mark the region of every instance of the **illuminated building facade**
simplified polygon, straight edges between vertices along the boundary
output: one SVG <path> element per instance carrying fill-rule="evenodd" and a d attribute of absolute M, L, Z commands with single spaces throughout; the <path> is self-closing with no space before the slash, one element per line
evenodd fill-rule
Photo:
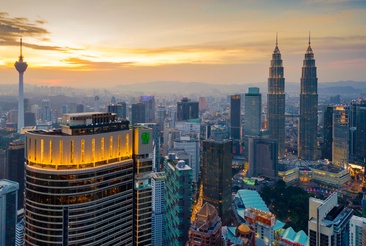
<path fill-rule="evenodd" d="M 203 141 L 202 167 L 203 169 L 201 174 L 202 178 L 203 192 L 202 196 L 203 202 L 207 202 L 213 205 L 217 209 L 218 213 L 222 220 L 223 225 L 226 225 L 230 223 L 230 219 L 232 198 L 232 156 L 231 152 L 232 146 L 232 142 L 228 140 L 218 141 L 217 141 L 211 139 Z"/>
<path fill-rule="evenodd" d="M 217 211 L 214 206 L 206 202 L 202 207 L 197 213 L 193 222 L 189 230 L 189 239 L 186 245 L 189 246 L 222 246 L 221 225 L 221 219 L 218 215 Z"/>
<path fill-rule="evenodd" d="M 267 127 L 270 133 L 270 138 L 278 140 L 278 157 L 284 157 L 285 133 L 285 85 L 284 70 L 282 62 L 281 55 L 278 45 L 277 38 L 276 39 L 276 46 L 274 52 L 272 56 L 271 65 L 269 69 L 268 87 L 267 100 L 267 116 L 268 120 Z"/>
<path fill-rule="evenodd" d="M 310 35 L 309 37 L 309 44 L 307 50 L 305 54 L 305 58 L 303 62 L 301 82 L 300 101 L 300 105 L 299 109 L 300 111 L 299 123 L 298 146 L 298 155 L 300 159 L 309 160 L 317 160 L 317 134 L 318 112 L 318 101 L 317 86 L 318 88 L 317 69 L 315 63 L 314 54 L 310 45 Z"/>
<path fill-rule="evenodd" d="M 152 229 L 152 198 L 151 175 L 153 167 L 153 159 L 149 154 L 153 152 L 152 141 L 153 138 L 152 129 L 148 128 L 145 126 L 137 126 L 133 128 L 133 145 L 134 173 L 135 171 L 134 180 L 134 245 L 144 245 L 148 246 L 151 245 Z"/>
<path fill-rule="evenodd" d="M 165 159 L 164 168 L 166 179 L 165 203 L 164 232 L 164 245 L 177 246 L 185 245 L 188 239 L 188 231 L 190 227 L 190 219 L 192 212 L 191 205 L 192 207 L 192 169 L 182 160 L 176 159 L 175 154 L 169 154 L 169 157 Z"/>
<path fill-rule="evenodd" d="M 350 132 L 349 117 L 349 108 L 344 106 L 336 106 L 333 110 L 333 130 L 332 153 L 332 163 L 338 166 L 342 167 L 346 169 L 349 163 L 349 136 Z"/>
<path fill-rule="evenodd" d="M 80 113 L 63 115 L 61 129 L 46 131 L 28 131 L 25 138 L 26 144 L 25 155 L 26 159 L 25 184 L 25 197 L 24 244 L 29 245 L 131 245 L 133 241 L 134 172 L 133 154 L 136 156 L 136 149 L 133 153 L 133 132 L 129 127 L 129 121 L 115 121 L 115 116 L 108 113 Z"/>
<path fill-rule="evenodd" d="M 254 136 L 258 136 L 260 135 L 261 123 L 261 103 L 262 105 L 261 97 L 261 93 L 259 93 L 259 88 L 256 87 L 252 87 L 248 89 L 248 93 L 245 94 L 245 106 L 244 127 L 244 131 L 245 135 Z"/>
<path fill-rule="evenodd" d="M 251 207 L 244 210 L 244 217 L 247 225 L 252 228 L 256 233 L 256 245 L 271 245 L 274 241 L 274 227 L 276 223 L 276 219 L 275 215 L 270 212 L 263 211 L 252 207 Z"/>

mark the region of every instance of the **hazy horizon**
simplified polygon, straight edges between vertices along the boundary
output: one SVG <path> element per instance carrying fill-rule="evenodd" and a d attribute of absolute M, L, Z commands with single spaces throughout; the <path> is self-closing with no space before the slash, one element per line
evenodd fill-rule
<path fill-rule="evenodd" d="M 136 2 L 112 0 L 91 2 L 86 0 L 74 1 L 69 0 L 45 2 L 40 0 L 18 1 L 4 0 L 0 12 L 0 84 L 18 84 L 18 74 L 13 66 L 19 55 L 19 37 L 23 37 L 23 51 L 24 59 L 29 65 L 24 77 L 25 84 L 51 85 L 61 86 L 109 88 L 118 85 L 144 83 L 159 81 L 197 82 L 215 84 L 242 84 L 259 83 L 267 81 L 271 56 L 275 47 L 276 32 L 278 32 L 279 46 L 282 55 L 286 81 L 300 82 L 302 64 L 308 44 L 308 35 L 311 30 L 311 45 L 315 54 L 319 82 L 348 80 L 364 81 L 366 77 L 366 34 L 359 32 L 366 29 L 366 1 L 352 0 L 296 0 L 292 1 L 238 0 L 226 2 L 216 0 L 198 1 L 172 1 Z"/>

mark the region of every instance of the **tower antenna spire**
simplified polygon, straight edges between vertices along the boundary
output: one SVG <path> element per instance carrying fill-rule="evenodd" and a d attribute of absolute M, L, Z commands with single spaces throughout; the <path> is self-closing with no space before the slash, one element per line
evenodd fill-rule
<path fill-rule="evenodd" d="M 278 46 L 278 32 L 276 32 L 276 46 Z"/>
<path fill-rule="evenodd" d="M 308 43 L 310 46 L 311 42 L 310 37 L 311 39 L 310 34 L 310 30 L 309 33 L 309 42 Z"/>
<path fill-rule="evenodd" d="M 20 38 L 20 52 L 19 61 L 23 61 L 22 48 L 22 35 Z"/>

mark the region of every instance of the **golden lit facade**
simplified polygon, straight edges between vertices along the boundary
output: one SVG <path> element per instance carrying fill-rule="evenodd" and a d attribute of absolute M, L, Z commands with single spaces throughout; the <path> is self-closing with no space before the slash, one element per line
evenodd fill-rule
<path fill-rule="evenodd" d="M 125 245 L 132 244 L 133 236 L 133 161 L 132 157 L 133 139 L 132 130 L 128 128 L 129 121 L 116 122 L 113 114 L 107 113 L 81 113 L 64 115 L 62 129 L 49 131 L 30 131 L 26 132 L 25 215 L 24 229 L 26 245 Z"/>

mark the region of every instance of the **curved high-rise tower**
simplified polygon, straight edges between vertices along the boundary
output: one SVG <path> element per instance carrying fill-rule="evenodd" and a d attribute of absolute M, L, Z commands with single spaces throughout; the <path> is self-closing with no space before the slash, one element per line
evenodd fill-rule
<path fill-rule="evenodd" d="M 317 156 L 317 124 L 318 102 L 317 85 L 318 81 L 317 76 L 317 70 L 315 64 L 314 54 L 311 47 L 310 36 L 309 34 L 309 43 L 307 50 L 305 54 L 305 58 L 303 62 L 301 82 L 300 103 L 299 133 L 298 136 L 298 154 L 299 158 L 307 160 L 315 160 Z"/>
<path fill-rule="evenodd" d="M 282 158 L 284 154 L 285 134 L 285 87 L 284 70 L 282 62 L 281 55 L 280 51 L 278 47 L 278 40 L 276 35 L 276 46 L 274 52 L 272 56 L 271 65 L 269 69 L 268 88 L 267 101 L 267 105 L 268 129 L 270 133 L 270 137 L 278 141 L 278 156 Z"/>
<path fill-rule="evenodd" d="M 19 89 L 18 108 L 18 118 L 17 131 L 20 132 L 20 131 L 24 126 L 24 98 L 23 79 L 23 75 L 27 68 L 27 63 L 23 61 L 22 48 L 22 37 L 20 40 L 20 53 L 19 60 L 15 62 L 15 64 L 14 65 L 19 74 Z"/>

